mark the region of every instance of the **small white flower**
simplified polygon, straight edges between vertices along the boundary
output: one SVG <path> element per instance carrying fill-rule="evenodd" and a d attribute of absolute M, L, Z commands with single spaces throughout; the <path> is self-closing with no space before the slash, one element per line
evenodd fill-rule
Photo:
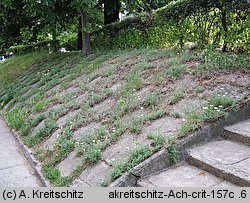
<path fill-rule="evenodd" d="M 218 110 L 218 107 L 214 107 L 215 110 Z"/>
<path fill-rule="evenodd" d="M 210 105 L 210 107 L 213 107 L 213 105 Z"/>
<path fill-rule="evenodd" d="M 184 118 L 181 120 L 185 122 L 186 121 Z"/>
<path fill-rule="evenodd" d="M 220 110 L 218 109 L 215 111 L 220 112 Z"/>
<path fill-rule="evenodd" d="M 223 108 L 222 104 L 221 106 L 220 104 L 219 108 Z"/>
<path fill-rule="evenodd" d="M 140 107 L 141 110 L 145 109 L 143 108 L 145 107 Z"/>
<path fill-rule="evenodd" d="M 209 108 L 207 107 L 203 107 L 204 110 L 207 110 Z"/>

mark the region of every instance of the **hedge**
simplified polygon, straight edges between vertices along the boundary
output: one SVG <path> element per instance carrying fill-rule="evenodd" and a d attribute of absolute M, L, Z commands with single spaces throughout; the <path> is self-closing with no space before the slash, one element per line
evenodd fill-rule
<path fill-rule="evenodd" d="M 98 49 L 107 48 L 160 47 L 182 45 L 186 42 L 193 42 L 201 46 L 207 45 L 209 43 L 217 46 L 226 45 L 231 48 L 249 52 L 249 21 L 250 23 L 249 14 L 250 2 L 247 0 L 177 0 L 155 11 L 150 15 L 144 13 L 136 17 L 130 17 L 121 22 L 117 22 L 106 26 L 99 30 L 92 33 L 92 45 Z M 226 21 L 226 26 L 221 22 L 223 17 Z"/>

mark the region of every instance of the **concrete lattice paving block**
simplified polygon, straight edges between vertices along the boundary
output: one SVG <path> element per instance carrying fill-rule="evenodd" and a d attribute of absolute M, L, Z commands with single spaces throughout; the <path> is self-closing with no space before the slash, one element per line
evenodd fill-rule
<path fill-rule="evenodd" d="M 69 156 L 62 161 L 58 166 L 59 169 L 63 177 L 64 176 L 69 176 L 74 170 L 77 166 L 78 165 L 81 163 L 81 158 L 77 156 L 77 152 L 76 151 L 72 151 L 74 152 L 71 152 Z"/>
<path fill-rule="evenodd" d="M 61 132 L 61 129 L 59 129 L 55 131 L 50 137 L 50 138 L 47 139 L 43 146 L 45 150 L 46 149 L 53 150 L 55 143 L 59 137 Z"/>
<path fill-rule="evenodd" d="M 62 117 L 57 120 L 57 125 L 60 127 L 64 125 L 71 119 L 77 115 L 79 113 L 80 113 L 81 110 L 79 109 L 77 110 L 75 110 L 66 114 L 66 115 Z"/>
<path fill-rule="evenodd" d="M 113 99 L 108 99 L 104 101 L 99 104 L 97 104 L 97 105 L 93 107 L 93 110 L 100 114 L 107 111 L 112 108 L 112 106 L 116 105 L 115 104 L 115 100 Z"/>
<path fill-rule="evenodd" d="M 62 91 L 59 95 L 62 97 L 70 93 L 74 93 L 73 92 L 77 91 L 77 88 L 73 86 L 72 86 L 68 88 L 67 89 Z"/>
<path fill-rule="evenodd" d="M 95 132 L 95 130 L 96 130 L 102 127 L 103 126 L 99 123 L 92 123 L 79 129 L 73 133 L 73 137 L 75 140 L 79 140 L 82 138 L 80 137 L 88 136 Z"/>
<path fill-rule="evenodd" d="M 183 121 L 180 119 L 169 117 L 166 117 L 162 118 L 153 122 L 151 125 L 147 126 L 144 127 L 142 131 L 144 135 L 145 134 L 155 134 L 159 133 L 162 135 L 167 137 L 168 136 L 175 135 L 178 129 L 178 127 Z"/>
<path fill-rule="evenodd" d="M 145 136 L 132 134 L 125 134 L 114 144 L 113 144 L 109 147 L 103 152 L 103 159 L 108 163 L 111 165 L 112 165 L 117 161 L 126 161 L 128 158 L 128 156 L 131 151 L 132 150 L 139 146 L 149 144 L 149 142 L 146 138 Z"/>
<path fill-rule="evenodd" d="M 181 115 L 181 117 L 185 117 L 185 114 L 192 111 L 197 112 L 197 111 L 200 112 L 202 111 L 202 107 L 204 106 L 206 102 L 204 100 L 192 99 L 184 99 L 182 100 L 177 104 L 173 106 L 172 111 L 173 113 L 177 113 Z"/>
<path fill-rule="evenodd" d="M 137 118 L 145 116 L 149 113 L 149 110 L 144 109 L 140 109 L 140 110 L 135 111 L 132 113 L 128 115 L 125 115 L 122 119 L 123 121 L 128 122 L 129 122 L 129 120 L 133 117 L 139 117 Z"/>
<path fill-rule="evenodd" d="M 209 97 L 207 98 L 214 96 L 220 95 L 221 96 L 225 96 L 234 99 L 238 101 L 243 99 L 246 95 L 249 95 L 249 91 L 245 90 L 242 90 L 242 88 L 238 87 L 228 84 L 218 84 L 215 86 L 208 86 L 202 94 L 199 95 L 202 97 Z"/>
<path fill-rule="evenodd" d="M 103 162 L 102 163 L 101 161 L 96 164 L 97 165 L 91 166 L 83 171 L 84 172 L 80 175 L 80 179 L 89 185 L 93 187 L 97 186 L 103 181 L 107 180 L 109 176 L 109 173 L 111 169 L 111 167 Z"/>
<path fill-rule="evenodd" d="M 121 86 L 122 85 L 118 83 L 116 84 L 115 84 L 110 88 L 114 94 L 115 93 L 118 92 L 118 91 Z"/>

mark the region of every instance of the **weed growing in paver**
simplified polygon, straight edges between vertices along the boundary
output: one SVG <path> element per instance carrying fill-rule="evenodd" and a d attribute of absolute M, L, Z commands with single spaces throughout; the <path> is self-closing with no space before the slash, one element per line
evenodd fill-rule
<path fill-rule="evenodd" d="M 165 76 L 170 76 L 174 78 L 177 78 L 183 75 L 187 70 L 187 69 L 186 65 L 180 65 L 178 66 L 173 66 L 166 70 L 165 74 L 167 75 Z"/>
<path fill-rule="evenodd" d="M 175 164 L 177 160 L 177 153 L 174 145 L 175 143 L 175 137 L 169 137 L 167 141 L 167 145 L 166 148 L 168 152 L 168 155 L 170 163 Z"/>
<path fill-rule="evenodd" d="M 118 162 L 116 162 L 114 166 L 110 172 L 109 175 L 112 180 L 114 180 L 120 176 L 121 176 L 121 175 L 125 170 L 126 172 L 127 165 L 126 163 Z"/>
<path fill-rule="evenodd" d="M 121 88 L 119 92 L 119 97 L 124 97 L 122 98 L 126 97 L 125 98 L 129 96 L 130 95 L 132 90 L 139 90 L 142 86 L 142 80 L 138 72 L 133 72 L 129 73 L 126 77 L 126 81 L 128 82 L 124 84 Z"/>
<path fill-rule="evenodd" d="M 27 113 L 21 109 L 19 108 L 15 108 L 15 109 L 11 111 L 6 113 L 5 116 L 6 121 L 9 126 L 13 129 L 18 130 L 21 128 L 24 123 L 25 119 L 27 115 Z"/>
<path fill-rule="evenodd" d="M 159 130 L 156 134 L 152 133 L 147 136 L 148 139 L 152 141 L 152 143 L 155 148 L 159 148 L 164 144 L 166 140 L 164 136 L 159 133 Z"/>
<path fill-rule="evenodd" d="M 146 117 L 144 116 L 133 116 L 130 120 L 128 128 L 129 128 L 131 132 L 139 134 L 139 132 L 140 134 L 143 127 L 144 121 L 145 123 Z"/>
<path fill-rule="evenodd" d="M 109 182 L 105 180 L 102 180 L 102 181 L 98 183 L 98 187 L 108 187 Z"/>
<path fill-rule="evenodd" d="M 222 106 L 216 107 L 212 105 L 208 105 L 207 107 L 203 107 L 204 111 L 202 115 L 202 120 L 205 121 L 214 121 L 224 116 L 225 115 L 225 111 L 223 107 Z"/>
<path fill-rule="evenodd" d="M 181 89 L 177 89 L 179 88 L 175 89 L 171 96 L 170 97 L 168 103 L 171 105 L 178 103 L 180 100 L 184 98 L 185 94 L 185 92 Z"/>
<path fill-rule="evenodd" d="M 150 92 L 151 93 L 146 94 L 144 101 L 144 106 L 147 107 L 153 108 L 154 107 L 158 104 L 159 101 L 160 103 L 160 99 L 158 95 L 158 94 Z"/>
<path fill-rule="evenodd" d="M 185 136 L 189 133 L 194 131 L 195 130 L 199 128 L 199 125 L 195 123 L 184 122 L 186 123 L 182 123 L 178 128 L 178 137 L 181 138 Z"/>
<path fill-rule="evenodd" d="M 33 106 L 33 111 L 35 112 L 39 112 L 43 109 L 46 104 L 44 99 L 35 104 L 34 108 Z"/>
<path fill-rule="evenodd" d="M 83 161 L 86 163 L 94 163 L 98 161 L 101 158 L 102 150 L 107 143 L 109 143 L 109 141 L 107 138 L 107 133 L 105 128 L 103 127 L 101 128 L 96 130 L 93 134 L 89 135 L 84 135 L 79 142 L 76 142 L 76 148 L 78 155 L 83 155 Z"/>
<path fill-rule="evenodd" d="M 53 167 L 53 165 L 49 163 L 47 163 L 43 165 L 42 169 L 43 173 L 48 180 L 50 180 L 51 183 L 55 183 L 59 178 L 61 176 L 60 173 L 59 169 Z"/>
<path fill-rule="evenodd" d="M 232 109 L 236 107 L 237 101 L 226 96 L 222 96 L 218 95 L 213 97 L 208 100 L 208 105 L 213 105 L 213 107 L 220 107 L 226 109 L 226 108 L 230 108 Z"/>
<path fill-rule="evenodd" d="M 194 91 L 196 94 L 200 94 L 200 93 L 204 92 L 205 88 L 201 86 L 198 86 L 198 87 L 194 89 Z"/>
<path fill-rule="evenodd" d="M 109 174 L 109 175 L 112 181 L 113 180 L 119 177 L 123 172 L 127 171 L 131 172 L 131 169 L 142 161 L 149 157 L 153 152 L 153 148 L 152 150 L 148 145 L 142 145 L 144 146 L 140 146 L 130 152 L 128 159 L 128 161 L 124 162 L 116 162 L 115 166 L 112 169 Z"/>
<path fill-rule="evenodd" d="M 127 127 L 127 123 L 125 123 L 125 122 L 121 120 L 117 120 L 114 124 L 114 126 L 111 130 L 110 135 L 113 141 L 119 140 L 117 139 L 126 131 Z"/>
<path fill-rule="evenodd" d="M 38 129 L 34 134 L 30 136 L 26 136 L 24 139 L 25 144 L 27 144 L 29 146 L 33 146 L 46 137 L 50 135 L 51 135 L 51 134 L 57 127 L 57 125 L 55 121 L 51 119 L 47 119 L 44 124 L 44 126 Z"/>
<path fill-rule="evenodd" d="M 28 136 L 32 128 L 38 125 L 44 118 L 44 114 L 39 114 L 39 116 L 38 116 L 33 119 L 30 118 L 26 120 L 25 121 L 20 129 L 20 132 L 22 136 Z"/>
<path fill-rule="evenodd" d="M 56 142 L 54 148 L 54 153 L 52 161 L 53 165 L 57 164 L 58 163 L 65 158 L 73 151 L 75 144 L 75 142 L 70 135 L 65 135 L 68 132 L 64 132 L 63 135 L 59 136 L 59 137 Z"/>
<path fill-rule="evenodd" d="M 56 186 L 59 187 L 68 186 L 68 185 L 71 181 L 69 177 L 62 177 L 59 169 L 58 168 L 54 168 L 52 164 L 48 162 L 49 163 L 44 164 L 42 168 L 42 171 L 46 178 L 52 183 Z"/>

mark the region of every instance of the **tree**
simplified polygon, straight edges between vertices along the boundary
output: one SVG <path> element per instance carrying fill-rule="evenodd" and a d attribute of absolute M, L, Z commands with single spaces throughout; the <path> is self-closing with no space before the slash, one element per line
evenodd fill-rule
<path fill-rule="evenodd" d="M 58 34 L 62 28 L 66 26 L 72 19 L 74 16 L 74 12 L 72 11 L 71 4 L 71 0 L 44 0 L 40 1 L 34 0 L 22 0 L 25 4 L 25 8 L 29 13 L 32 17 L 36 18 L 36 23 L 38 23 L 49 32 L 52 36 L 52 47 L 54 52 L 58 49 L 57 38 Z"/>
<path fill-rule="evenodd" d="M 24 5 L 23 1 L 17 0 L 1 0 L 0 3 L 0 48 L 2 49 L 7 48 L 17 43 L 21 43 L 22 42 L 22 38 L 20 32 L 22 28 L 27 27 L 32 27 L 34 24 L 33 18 L 27 14 L 27 12 L 23 9 Z"/>
<path fill-rule="evenodd" d="M 130 13 L 137 13 L 146 12 L 150 14 L 151 14 L 153 9 L 156 9 L 162 7 L 166 5 L 173 0 L 124 0 L 124 2 L 126 5 L 126 10 L 127 8 Z"/>
<path fill-rule="evenodd" d="M 106 25 L 115 22 L 119 20 L 119 15 L 121 8 L 121 0 L 99 0 L 98 4 L 102 6 L 103 4 L 104 6 L 104 25 Z"/>

